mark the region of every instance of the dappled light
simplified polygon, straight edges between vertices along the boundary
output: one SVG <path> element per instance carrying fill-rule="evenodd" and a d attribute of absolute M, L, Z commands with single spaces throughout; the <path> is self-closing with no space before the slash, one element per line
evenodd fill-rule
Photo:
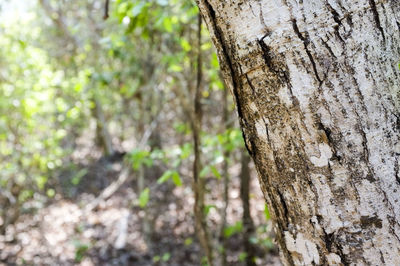
<path fill-rule="evenodd" d="M 0 265 L 280 265 L 270 214 L 260 187 L 255 168 L 246 150 L 232 97 L 222 81 L 217 57 L 206 27 L 194 2 L 189 0 L 120 0 L 108 1 L 2 0 L 0 6 Z"/>

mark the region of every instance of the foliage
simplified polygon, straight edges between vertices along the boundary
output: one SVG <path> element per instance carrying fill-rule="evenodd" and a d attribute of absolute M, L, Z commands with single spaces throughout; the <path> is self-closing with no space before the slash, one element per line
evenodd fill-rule
<path fill-rule="evenodd" d="M 232 225 L 225 227 L 224 232 L 224 236 L 228 238 L 235 234 L 239 233 L 243 230 L 243 226 L 242 222 L 239 221 Z"/>
<path fill-rule="evenodd" d="M 89 249 L 89 245 L 81 242 L 77 240 L 76 239 L 73 243 L 75 247 L 75 262 L 80 263 L 84 257 L 86 253 Z"/>
<path fill-rule="evenodd" d="M 149 188 L 145 188 L 141 193 L 139 197 L 139 206 L 142 208 L 146 207 L 147 204 L 149 200 L 150 196 L 150 192 Z"/>
<path fill-rule="evenodd" d="M 238 164 L 238 157 L 244 146 L 241 132 L 237 129 L 237 125 L 223 120 L 221 104 L 225 88 L 220 78 L 218 61 L 205 27 L 201 29 L 202 43 L 200 48 L 196 43 L 198 10 L 192 0 L 122 0 L 110 1 L 110 16 L 105 22 L 102 17 L 103 7 L 93 0 L 61 1 L 37 1 L 17 0 L 21 14 L 17 15 L 12 8 L 1 9 L 0 32 L 0 169 L 0 202 L 6 202 L 0 211 L 0 221 L 5 220 L 11 209 L 21 209 L 31 201 L 52 201 L 63 195 L 65 180 L 77 190 L 91 183 L 101 182 L 93 172 L 93 164 L 103 164 L 106 172 L 111 167 L 108 163 L 118 150 L 126 152 L 125 159 L 135 179 L 150 168 L 158 168 L 162 171 L 152 179 L 144 179 L 143 185 L 136 193 L 137 205 L 146 212 L 152 205 L 153 193 L 162 186 L 191 192 L 193 153 L 191 116 L 197 64 L 195 58 L 199 47 L 202 54 L 203 66 L 203 87 L 201 101 L 206 115 L 201 135 L 202 167 L 200 177 L 208 186 L 204 215 L 208 218 L 221 211 L 208 192 L 221 186 L 227 176 L 223 167 Z M 75 262 L 81 262 L 91 245 L 75 241 Z M 223 234 L 228 238 L 243 231 L 242 222 L 238 221 L 224 228 Z M 153 257 L 153 262 L 170 262 L 172 254 L 167 252 Z M 233 103 L 229 100 L 227 108 L 230 119 L 234 119 Z M 183 242 L 184 246 L 192 246 L 197 240 L 188 236 Z M 112 144 L 112 152 L 107 153 L 107 140 Z M 269 210 L 265 207 L 265 218 L 269 219 Z M 255 239 L 256 243 L 263 245 L 262 239 Z M 243 252 L 238 260 L 246 258 Z"/>

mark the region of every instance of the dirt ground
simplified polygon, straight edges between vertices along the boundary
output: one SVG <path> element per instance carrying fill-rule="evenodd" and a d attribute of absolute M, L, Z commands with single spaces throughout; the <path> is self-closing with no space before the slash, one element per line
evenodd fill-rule
<path fill-rule="evenodd" d="M 158 184 L 153 180 L 147 180 L 150 185 L 150 200 L 145 210 L 138 206 L 137 180 L 134 173 L 129 173 L 127 179 L 112 195 L 104 196 L 104 191 L 123 174 L 124 165 L 120 158 L 108 159 L 103 158 L 91 165 L 81 166 L 74 170 L 74 175 L 67 171 L 59 174 L 62 187 L 58 187 L 56 196 L 50 201 L 38 196 L 22 206 L 23 213 L 15 224 L 8 227 L 5 235 L 0 235 L 0 265 L 80 265 L 84 266 L 99 265 L 201 265 L 202 253 L 196 239 L 192 212 L 193 204 L 193 194 L 190 188 L 191 176 L 183 176 L 183 181 L 189 185 L 178 187 L 171 183 Z M 262 241 L 271 237 L 271 222 L 264 219 L 264 201 L 253 173 L 252 183 L 251 206 L 252 214 L 257 230 L 257 238 Z M 216 207 L 209 210 L 208 223 L 216 240 L 220 219 L 219 209 L 223 206 L 221 181 L 210 179 L 207 185 L 209 189 L 207 202 Z M 233 169 L 227 221 L 229 225 L 241 220 L 242 210 L 239 195 L 239 178 L 234 176 L 240 171 Z M 241 256 L 243 252 L 241 233 L 236 233 L 228 239 L 228 265 L 245 265 Z M 257 243 L 257 265 L 280 265 L 276 250 L 267 240 L 267 247 Z M 85 168 L 86 173 L 78 185 L 66 185 L 77 172 Z M 218 250 L 216 242 L 214 250 Z"/>

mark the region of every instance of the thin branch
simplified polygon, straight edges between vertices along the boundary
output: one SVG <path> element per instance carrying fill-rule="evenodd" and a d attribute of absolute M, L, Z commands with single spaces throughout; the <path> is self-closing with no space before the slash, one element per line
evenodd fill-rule
<path fill-rule="evenodd" d="M 104 10 L 104 14 L 103 19 L 106 20 L 108 19 L 109 15 L 109 0 L 105 0 Z"/>

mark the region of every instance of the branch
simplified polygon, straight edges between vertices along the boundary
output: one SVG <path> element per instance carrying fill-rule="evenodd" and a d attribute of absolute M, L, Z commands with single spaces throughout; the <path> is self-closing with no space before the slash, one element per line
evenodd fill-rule
<path fill-rule="evenodd" d="M 104 10 L 104 14 L 103 18 L 104 20 L 108 19 L 109 15 L 109 0 L 105 0 Z"/>

